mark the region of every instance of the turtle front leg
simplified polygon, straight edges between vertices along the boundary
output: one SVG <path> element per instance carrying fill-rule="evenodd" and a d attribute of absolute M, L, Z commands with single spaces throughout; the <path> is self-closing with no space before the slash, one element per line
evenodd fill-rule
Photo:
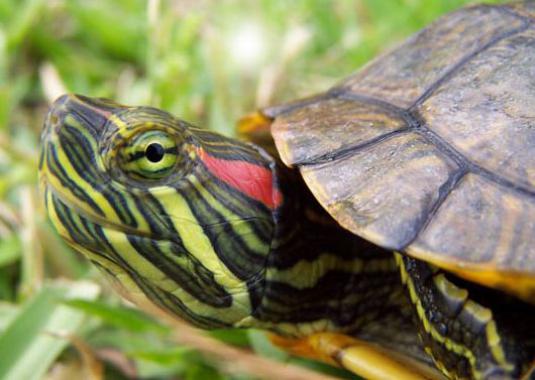
<path fill-rule="evenodd" d="M 496 317 L 491 309 L 483 306 L 470 297 L 468 290 L 457 286 L 446 277 L 445 273 L 424 262 L 396 253 L 396 260 L 400 269 L 402 281 L 407 289 L 415 311 L 416 322 L 427 353 L 431 356 L 439 369 L 448 377 L 454 379 L 501 379 L 518 378 L 529 362 L 529 354 L 518 336 L 513 336 L 510 331 L 501 331 Z M 520 317 L 515 323 L 525 323 Z"/>
<path fill-rule="evenodd" d="M 367 342 L 341 334 L 322 332 L 298 339 L 286 338 L 276 335 L 270 336 L 272 342 L 276 345 L 293 354 L 318 360 L 344 368 L 366 379 L 375 380 L 395 379 L 400 380 L 438 380 L 443 378 L 440 374 L 429 367 L 410 358 L 376 346 Z"/>

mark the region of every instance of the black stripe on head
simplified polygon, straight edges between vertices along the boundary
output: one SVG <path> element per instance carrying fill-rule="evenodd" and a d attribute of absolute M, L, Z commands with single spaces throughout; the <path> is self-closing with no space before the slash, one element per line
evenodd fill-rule
<path fill-rule="evenodd" d="M 91 252 L 96 256 L 100 256 L 106 260 L 117 265 L 121 265 L 121 258 L 114 254 L 114 250 L 109 250 L 109 245 L 99 226 L 92 223 L 86 219 L 74 213 L 60 200 L 53 196 L 52 198 L 53 206 L 60 222 L 69 235 L 69 240 Z"/>
<path fill-rule="evenodd" d="M 270 167 L 271 161 L 268 162 L 265 158 L 259 155 L 259 149 L 250 144 L 215 133 L 204 129 L 196 128 L 190 126 L 190 128 L 194 133 L 201 146 L 209 153 L 215 157 L 223 159 L 244 161 L 268 168 Z"/>
<path fill-rule="evenodd" d="M 201 179 L 205 190 L 221 204 L 225 206 L 228 210 L 237 215 L 242 215 L 244 220 L 250 220 L 249 215 L 257 215 L 262 216 L 255 219 L 253 223 L 249 223 L 249 225 L 259 239 L 270 245 L 273 233 L 273 220 L 271 211 L 262 203 L 244 195 L 244 194 L 232 188 L 226 184 L 211 177 L 206 176 L 205 179 Z"/>
<path fill-rule="evenodd" d="M 214 248 L 214 250 L 223 264 L 239 278 L 246 281 L 256 276 L 265 269 L 266 257 L 269 251 L 269 247 L 270 241 L 265 241 L 259 236 L 256 238 L 264 242 L 263 247 L 250 247 L 244 240 L 235 230 L 233 223 L 245 223 L 250 227 L 260 223 L 263 228 L 268 227 L 263 219 L 250 218 L 247 216 L 235 221 L 229 221 L 210 204 L 195 187 L 190 181 L 190 185 L 187 190 L 187 194 L 181 194 L 186 200 L 196 219 L 202 227 Z M 260 252 L 259 249 L 264 249 L 264 252 Z M 229 193 L 229 197 L 233 195 Z"/>
<path fill-rule="evenodd" d="M 227 328 L 232 326 L 218 319 L 198 315 L 189 308 L 175 296 L 153 285 L 134 274 L 133 280 L 136 284 L 151 301 L 160 307 L 174 315 L 177 315 L 184 319 L 188 322 L 198 327 L 206 329 L 221 328 Z"/>
<path fill-rule="evenodd" d="M 62 185 L 70 190 L 76 197 L 89 205 L 96 212 L 100 215 L 104 215 L 103 211 L 97 203 L 76 183 L 71 179 L 69 177 L 65 171 L 57 155 L 57 151 L 55 146 L 51 144 L 47 148 L 47 154 L 46 156 L 48 169 L 50 170 L 51 174 L 55 176 Z"/>
<path fill-rule="evenodd" d="M 96 157 L 98 153 L 91 148 L 91 143 L 83 133 L 76 128 L 69 126 L 65 126 L 59 135 L 59 139 L 61 146 L 75 171 L 85 182 L 91 186 L 95 192 L 99 192 L 103 195 L 119 217 L 122 223 L 131 227 L 137 227 L 137 222 L 129 209 L 125 196 L 120 192 L 110 186 L 106 186 L 109 182 L 108 175 L 100 170 Z"/>
<path fill-rule="evenodd" d="M 165 241 L 158 241 L 145 237 L 128 235 L 128 240 L 140 255 L 144 257 L 153 265 L 161 271 L 179 287 L 188 292 L 191 296 L 208 305 L 221 308 L 230 307 L 232 303 L 232 296 L 225 291 L 214 279 L 213 273 L 208 270 L 197 260 L 189 255 L 180 245 Z M 178 263 L 182 260 L 182 264 Z"/>
<path fill-rule="evenodd" d="M 91 98 L 80 95 L 71 95 L 72 100 L 68 102 L 68 111 L 83 123 L 85 129 L 96 138 L 101 137 L 104 130 L 104 128 L 109 129 L 109 116 L 130 108 L 108 99 L 100 98 Z"/>

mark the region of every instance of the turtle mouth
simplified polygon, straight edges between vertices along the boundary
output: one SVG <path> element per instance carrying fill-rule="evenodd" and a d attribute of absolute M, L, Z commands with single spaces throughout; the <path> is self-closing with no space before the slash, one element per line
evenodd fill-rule
<path fill-rule="evenodd" d="M 134 228 L 124 224 L 116 223 L 94 212 L 88 211 L 86 207 L 82 206 L 77 199 L 64 194 L 49 181 L 45 173 L 40 178 L 40 186 L 42 194 L 47 209 L 53 206 L 49 203 L 47 193 L 65 206 L 70 212 L 86 219 L 90 222 L 99 226 L 117 231 L 125 234 L 132 235 L 154 239 L 154 236 L 148 232 Z M 69 235 L 63 233 L 59 230 L 62 237 L 77 246 L 80 243 L 75 243 Z"/>

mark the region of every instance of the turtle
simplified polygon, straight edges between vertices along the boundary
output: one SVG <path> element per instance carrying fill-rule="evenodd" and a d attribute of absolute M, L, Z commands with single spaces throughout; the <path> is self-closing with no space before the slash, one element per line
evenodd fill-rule
<path fill-rule="evenodd" d="M 262 109 L 239 121 L 239 139 L 203 129 L 152 106 L 128 106 L 106 99 L 67 94 L 57 99 L 44 120 L 39 171 L 44 202 L 52 223 L 63 238 L 99 268 L 131 301 L 150 303 L 201 328 L 260 328 L 272 333 L 273 342 L 291 352 L 336 364 L 369 379 L 488 379 L 533 378 L 535 351 L 535 22 L 535 2 L 520 2 L 511 4 L 470 6 L 445 15 L 322 94 Z"/>

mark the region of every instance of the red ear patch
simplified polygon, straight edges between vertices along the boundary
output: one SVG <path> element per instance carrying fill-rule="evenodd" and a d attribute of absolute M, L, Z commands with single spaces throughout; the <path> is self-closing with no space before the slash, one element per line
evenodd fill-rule
<path fill-rule="evenodd" d="M 249 197 L 261 202 L 272 210 L 279 207 L 282 202 L 282 195 L 278 189 L 273 185 L 273 173 L 267 168 L 244 161 L 236 160 L 229 160 L 217 158 L 209 154 L 201 148 L 197 148 L 198 155 L 211 173 L 225 183 L 243 193 Z"/>

